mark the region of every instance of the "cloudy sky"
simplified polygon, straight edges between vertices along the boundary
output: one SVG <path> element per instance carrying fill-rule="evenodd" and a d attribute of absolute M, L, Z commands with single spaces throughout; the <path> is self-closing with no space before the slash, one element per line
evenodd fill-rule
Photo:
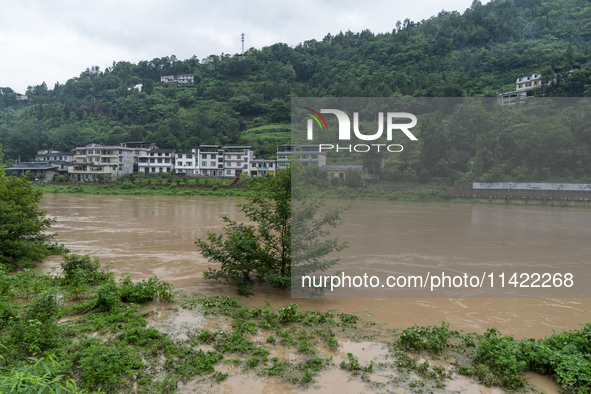
<path fill-rule="evenodd" d="M 212 54 L 237 53 L 241 50 L 240 33 L 245 32 L 245 48 L 258 48 L 280 42 L 293 46 L 308 39 L 321 40 L 327 33 L 336 34 L 349 30 L 358 32 L 367 28 L 376 33 L 392 31 L 397 20 L 408 18 L 414 21 L 429 18 L 443 9 L 464 12 L 473 0 L 382 0 L 370 1 L 348 0 L 301 0 L 297 1 L 257 0 L 248 1 L 218 0 L 170 0 L 166 2 L 151 0 L 103 0 L 98 2 L 73 0 L 0 0 L 0 87 L 8 86 L 23 94 L 27 87 L 45 82 L 52 89 L 56 81 L 63 83 L 93 65 L 98 65 L 102 71 L 114 61 L 136 62 L 174 54 L 180 60 L 196 55 L 200 60 Z"/>

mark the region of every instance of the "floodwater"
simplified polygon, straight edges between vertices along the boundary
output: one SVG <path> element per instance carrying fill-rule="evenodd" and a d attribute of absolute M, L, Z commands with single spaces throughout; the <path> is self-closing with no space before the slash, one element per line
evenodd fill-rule
<path fill-rule="evenodd" d="M 218 294 L 236 295 L 234 284 L 202 280 L 203 272 L 214 266 L 201 256 L 194 242 L 196 238 L 206 238 L 207 231 L 218 232 L 224 227 L 223 214 L 238 222 L 246 219 L 237 206 L 242 200 L 229 198 L 158 196 L 105 196 L 49 194 L 44 196 L 40 206 L 57 219 L 52 229 L 59 234 L 56 240 L 66 245 L 73 253 L 97 255 L 103 263 L 112 262 L 116 273 L 130 272 L 136 280 L 155 276 L 171 283 L 177 288 L 209 295 Z M 476 259 L 486 267 L 501 262 L 505 265 L 516 264 L 534 257 L 547 265 L 558 259 L 582 271 L 591 261 L 591 210 L 585 208 L 382 202 L 364 202 L 358 201 L 345 215 L 347 225 L 334 230 L 341 239 L 350 240 L 367 224 L 368 210 L 395 210 L 400 222 L 391 228 L 390 235 L 396 247 L 396 258 L 409 261 L 438 259 L 439 263 Z M 391 329 L 420 325 L 438 324 L 440 320 L 448 321 L 452 329 L 483 333 L 488 327 L 496 327 L 504 334 L 512 334 L 517 338 L 541 338 L 563 329 L 574 329 L 591 320 L 591 298 L 340 298 L 292 299 L 289 292 L 263 287 L 255 289 L 256 295 L 244 301 L 248 304 L 259 305 L 269 298 L 271 305 L 298 303 L 304 308 L 361 314 Z M 341 263 L 346 267 L 354 263 L 355 256 L 362 256 L 374 245 L 381 259 L 387 252 L 383 245 L 355 244 L 351 242 Z M 57 265 L 60 257 L 50 257 L 43 264 L 44 268 Z"/>

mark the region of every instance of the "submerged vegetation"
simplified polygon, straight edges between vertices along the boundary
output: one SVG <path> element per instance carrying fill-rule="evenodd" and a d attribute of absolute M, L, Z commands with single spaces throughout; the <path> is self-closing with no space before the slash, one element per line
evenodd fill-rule
<path fill-rule="evenodd" d="M 217 384 L 236 374 L 260 376 L 301 387 L 320 387 L 323 373 L 340 369 L 366 386 L 368 391 L 399 387 L 418 393 L 442 391 L 459 375 L 469 376 L 484 385 L 519 391 L 528 388 L 522 372 L 529 370 L 553 377 L 568 393 L 584 393 L 591 389 L 590 354 L 591 323 L 578 330 L 559 332 L 540 340 L 516 340 L 491 328 L 484 335 L 454 331 L 444 321 L 440 326 L 412 327 L 402 330 L 384 330 L 364 316 L 326 311 L 301 310 L 296 303 L 272 308 L 268 302 L 263 306 L 249 307 L 230 296 L 205 296 L 195 293 L 175 293 L 170 285 L 155 278 L 134 283 L 128 273 L 116 280 L 108 265 L 103 267 L 91 256 L 68 255 L 61 265 L 61 270 L 47 273 L 28 269 L 9 276 L 3 269 L 0 274 L 0 390 L 6 392 L 17 386 L 21 392 L 104 393 L 125 392 L 148 393 L 174 393 L 185 383 L 197 388 Z M 204 316 L 205 323 L 182 330 L 184 339 L 147 324 L 156 312 L 142 311 L 142 303 L 157 301 L 158 309 L 178 313 L 182 310 Z M 347 343 L 361 342 L 367 346 L 372 343 L 382 349 L 376 357 L 367 361 L 354 352 L 343 353 Z"/>

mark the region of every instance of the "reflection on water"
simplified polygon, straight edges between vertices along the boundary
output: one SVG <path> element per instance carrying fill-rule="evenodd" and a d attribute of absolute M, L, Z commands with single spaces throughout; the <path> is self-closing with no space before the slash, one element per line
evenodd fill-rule
<path fill-rule="evenodd" d="M 209 294 L 236 294 L 233 284 L 202 280 L 202 273 L 211 265 L 199 253 L 194 243 L 196 237 L 205 237 L 208 230 L 219 232 L 223 225 L 222 216 L 226 214 L 238 222 L 245 219 L 237 207 L 240 199 L 163 196 L 100 196 L 51 194 L 43 197 L 41 206 L 58 219 L 52 229 L 59 233 L 58 241 L 64 243 L 73 253 L 98 255 L 103 262 L 113 261 L 116 272 L 130 272 L 137 280 L 155 275 L 179 288 Z M 435 259 L 443 264 L 454 259 L 476 259 L 482 263 L 511 262 L 534 258 L 552 264 L 558 255 L 564 264 L 587 264 L 590 260 L 590 210 L 582 208 L 553 208 L 482 205 L 471 205 L 371 202 L 372 206 L 396 212 L 397 221 L 391 224 L 392 245 L 366 244 L 352 246 L 342 260 L 340 268 L 354 265 L 355 256 L 369 256 L 371 250 L 377 262 L 395 247 L 397 259 L 412 261 Z M 519 337 L 542 337 L 556 330 L 578 328 L 578 323 L 590 321 L 591 299 L 526 298 L 520 299 L 376 298 L 291 299 L 289 292 L 263 287 L 245 303 L 261 305 L 267 298 L 274 305 L 296 302 L 308 308 L 351 313 L 370 311 L 374 321 L 386 323 L 392 328 L 432 324 L 445 319 L 453 329 L 481 332 L 493 326 Z M 343 240 L 350 240 L 360 231 L 369 231 L 367 216 L 360 213 L 358 201 L 347 214 L 347 225 L 333 231 Z M 56 264 L 59 257 L 49 257 L 44 264 L 45 268 Z"/>

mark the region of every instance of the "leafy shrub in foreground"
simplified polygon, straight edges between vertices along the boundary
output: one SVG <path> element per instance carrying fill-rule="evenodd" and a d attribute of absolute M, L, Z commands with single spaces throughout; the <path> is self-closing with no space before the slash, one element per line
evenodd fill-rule
<path fill-rule="evenodd" d="M 107 390 L 115 390 L 121 386 L 123 376 L 127 374 L 132 374 L 144 368 L 143 364 L 133 354 L 133 349 L 131 346 L 122 344 L 112 344 L 106 345 L 99 339 L 95 338 L 91 338 L 81 342 L 82 349 L 78 354 L 78 367 L 81 371 L 83 379 L 83 386 L 90 389 L 100 387 Z"/>
<path fill-rule="evenodd" d="M 150 278 L 147 282 L 143 280 L 134 284 L 131 279 L 131 275 L 127 273 L 123 273 L 120 282 L 120 297 L 123 302 L 143 303 L 148 301 L 157 300 L 165 302 L 171 302 L 174 298 L 173 287 L 171 284 L 161 281 L 156 277 Z"/>
<path fill-rule="evenodd" d="M 114 275 L 110 272 L 111 264 L 101 267 L 99 258 L 88 255 L 81 256 L 76 254 L 71 254 L 64 257 L 64 261 L 60 264 L 63 274 L 65 282 L 70 283 L 80 276 L 80 272 L 83 272 L 89 284 L 99 284 L 104 282 Z"/>

